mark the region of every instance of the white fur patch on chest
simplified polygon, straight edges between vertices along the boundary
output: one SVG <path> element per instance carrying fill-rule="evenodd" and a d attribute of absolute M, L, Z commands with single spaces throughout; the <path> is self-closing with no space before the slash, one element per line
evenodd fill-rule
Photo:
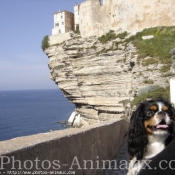
<path fill-rule="evenodd" d="M 147 150 L 144 156 L 144 159 L 149 159 L 153 157 L 162 151 L 165 147 L 165 140 L 168 135 L 167 136 L 163 135 L 156 135 L 156 136 L 151 135 L 149 136 L 148 137 L 148 141 Z"/>

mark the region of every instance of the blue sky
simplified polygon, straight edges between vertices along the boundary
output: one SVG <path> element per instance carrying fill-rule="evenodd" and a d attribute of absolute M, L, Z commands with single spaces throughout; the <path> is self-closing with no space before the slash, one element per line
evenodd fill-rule
<path fill-rule="evenodd" d="M 49 60 L 41 48 L 41 41 L 45 35 L 51 35 L 51 31 L 53 27 L 53 13 L 62 10 L 67 10 L 73 12 L 73 7 L 75 3 L 79 4 L 85 0 L 0 0 L 0 90 L 13 90 L 36 89 L 57 89 L 57 85 L 50 79 L 50 72 L 47 65 Z"/>

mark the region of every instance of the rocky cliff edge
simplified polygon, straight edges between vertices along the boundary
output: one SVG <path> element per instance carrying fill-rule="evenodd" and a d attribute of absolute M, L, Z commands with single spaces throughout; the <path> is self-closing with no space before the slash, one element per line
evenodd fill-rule
<path fill-rule="evenodd" d="M 70 102 L 75 104 L 75 113 L 79 120 L 78 125 L 88 125 L 97 122 L 112 119 L 119 118 L 125 115 L 129 115 L 132 109 L 130 103 L 122 103 L 124 102 L 132 101 L 137 94 L 158 85 L 164 87 L 168 86 L 169 82 L 169 76 L 162 76 L 160 70 L 164 64 L 150 64 L 147 66 L 143 66 L 142 62 L 150 57 L 145 57 L 142 61 L 138 61 L 138 56 L 137 49 L 132 42 L 122 42 L 126 39 L 117 38 L 102 44 L 97 37 L 82 38 L 78 35 L 74 35 L 72 38 L 64 42 L 52 45 L 48 48 L 45 51 L 49 59 L 48 65 L 51 73 L 51 78 L 58 86 L 65 96 Z"/>

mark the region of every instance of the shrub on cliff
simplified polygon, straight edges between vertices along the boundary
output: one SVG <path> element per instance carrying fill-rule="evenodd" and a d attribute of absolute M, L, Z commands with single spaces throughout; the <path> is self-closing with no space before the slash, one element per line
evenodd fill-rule
<path fill-rule="evenodd" d="M 43 51 L 47 48 L 49 47 L 49 36 L 47 35 L 45 36 L 43 37 L 45 38 L 43 38 L 41 47 Z"/>
<path fill-rule="evenodd" d="M 119 33 L 117 36 L 117 38 L 124 39 L 128 34 L 128 32 L 126 30 L 125 32 Z"/>
<path fill-rule="evenodd" d="M 107 35 L 103 35 L 97 39 L 99 40 L 102 44 L 108 43 L 106 42 L 109 41 L 116 39 L 117 37 L 113 30 L 111 30 L 107 33 L 105 34 Z"/>

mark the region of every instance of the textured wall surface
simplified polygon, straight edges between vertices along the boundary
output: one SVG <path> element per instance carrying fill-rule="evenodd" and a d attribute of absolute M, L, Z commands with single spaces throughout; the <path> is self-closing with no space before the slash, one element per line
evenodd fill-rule
<path fill-rule="evenodd" d="M 52 45 L 58 44 L 63 42 L 63 41 L 67 40 L 71 38 L 69 33 L 63 33 L 61 34 L 60 34 L 49 36 L 49 44 Z"/>
<path fill-rule="evenodd" d="M 145 28 L 160 26 L 171 26 L 175 25 L 175 18 L 174 20 L 175 13 L 174 8 L 175 10 L 175 0 L 164 1 L 162 0 L 145 0 L 147 1 L 139 0 L 103 0 L 103 6 L 100 6 L 99 0 L 87 0 L 80 4 L 80 29 L 82 37 L 97 35 L 95 36 L 99 36 L 111 29 L 115 30 L 122 29 L 122 30 L 135 31 L 141 30 Z"/>
<path fill-rule="evenodd" d="M 104 122 L 91 126 L 85 128 L 77 129 L 69 129 L 61 131 L 56 131 L 48 133 L 40 134 L 29 136 L 16 138 L 8 141 L 4 141 L 0 142 L 0 156 L 5 156 L 0 158 L 0 173 L 5 174 L 10 174 L 6 171 L 18 170 L 21 172 L 26 170 L 25 167 L 30 168 L 26 171 L 36 171 L 58 171 L 56 172 L 64 171 L 69 172 L 74 170 L 76 175 L 99 175 L 104 170 L 99 170 L 95 167 L 98 167 L 96 161 L 100 162 L 99 163 L 99 167 L 102 168 L 103 164 L 102 160 L 112 160 L 116 156 L 121 145 L 123 141 L 123 137 L 127 130 L 128 126 L 128 122 L 122 120 L 118 121 L 114 120 L 112 121 Z M 93 166 L 91 164 L 87 164 L 87 169 L 85 168 L 83 160 L 92 160 L 94 169 L 88 169 Z M 18 169 L 19 165 L 19 160 L 21 163 L 21 169 Z M 60 165 L 60 168 L 53 163 L 55 160 L 55 164 Z M 14 169 L 12 169 L 13 163 L 14 161 Z M 77 170 L 78 167 L 82 169 Z M 50 166 L 48 162 L 51 162 Z M 39 172 L 34 174 L 40 174 Z M 70 167 L 74 168 L 71 170 Z M 4 169 L 3 171 L 2 166 Z M 56 169 L 52 168 L 55 167 Z"/>

